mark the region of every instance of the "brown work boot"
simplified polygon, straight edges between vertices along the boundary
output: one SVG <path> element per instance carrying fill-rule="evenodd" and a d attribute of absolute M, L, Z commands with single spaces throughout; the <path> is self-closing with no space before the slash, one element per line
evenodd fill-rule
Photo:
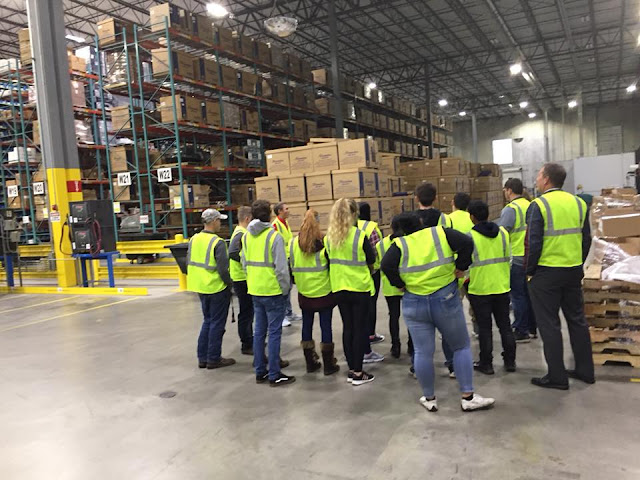
<path fill-rule="evenodd" d="M 323 359 L 324 369 L 324 375 L 330 375 L 339 371 L 341 367 L 337 364 L 337 360 L 334 356 L 334 343 L 321 343 L 321 351 Z"/>
<path fill-rule="evenodd" d="M 307 373 L 312 373 L 316 371 L 322 367 L 322 365 L 319 361 L 319 358 L 315 350 L 315 343 L 312 339 L 311 341 L 302 341 L 301 344 L 304 354 L 306 363 L 306 367 Z"/>
<path fill-rule="evenodd" d="M 208 362 L 206 366 L 207 369 L 214 369 L 221 368 L 233 365 L 237 362 L 234 359 L 230 358 L 225 358 L 221 357 L 218 361 L 214 362 Z"/>

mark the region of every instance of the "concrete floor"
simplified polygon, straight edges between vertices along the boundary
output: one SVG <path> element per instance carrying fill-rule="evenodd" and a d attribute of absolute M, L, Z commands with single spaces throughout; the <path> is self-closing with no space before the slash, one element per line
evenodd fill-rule
<path fill-rule="evenodd" d="M 328 378 L 320 374 L 306 374 L 299 345 L 300 323 L 284 330 L 282 353 L 293 365 L 286 371 L 299 377 L 297 384 L 277 389 L 255 384 L 250 357 L 240 355 L 235 325 L 229 323 L 222 352 L 239 360 L 233 367 L 211 372 L 197 369 L 194 346 L 200 323 L 199 303 L 190 293 L 143 297 L 73 297 L 22 295 L 0 295 L 0 479 L 46 479 L 365 479 L 635 479 L 640 478 L 640 383 L 629 383 L 630 370 L 623 367 L 599 367 L 599 382 L 592 387 L 574 381 L 569 392 L 541 390 L 529 385 L 530 376 L 544 373 L 540 341 L 518 347 L 519 373 L 476 377 L 477 392 L 498 399 L 494 410 L 471 413 L 460 412 L 456 382 L 447 378 L 445 368 L 440 368 L 436 385 L 441 411 L 429 414 L 417 402 L 420 392 L 416 381 L 408 375 L 408 357 L 387 360 L 369 370 L 378 375 L 374 383 L 355 388 L 347 384 L 343 373 Z M 385 333 L 386 304 L 379 300 L 379 331 Z M 334 334 L 340 339 L 341 325 L 337 312 L 334 317 Z M 386 354 L 390 345 L 387 340 L 375 349 Z M 178 394 L 165 400 L 158 395 L 169 390 Z"/>

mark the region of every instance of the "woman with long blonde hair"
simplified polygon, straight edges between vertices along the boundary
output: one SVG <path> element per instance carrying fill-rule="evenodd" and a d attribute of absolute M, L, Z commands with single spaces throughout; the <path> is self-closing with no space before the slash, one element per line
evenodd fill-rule
<path fill-rule="evenodd" d="M 370 297 L 375 289 L 371 275 L 376 259 L 376 254 L 363 231 L 356 227 L 358 216 L 358 206 L 354 200 L 341 198 L 334 205 L 331 211 L 327 236 L 324 240 L 329 259 L 331 288 L 337 295 L 337 301 L 343 322 L 343 346 L 349 367 L 348 382 L 355 386 L 373 381 L 375 377 L 362 370 L 364 354 L 369 342 L 368 331 L 368 312 Z"/>
<path fill-rule="evenodd" d="M 329 273 L 329 265 L 324 246 L 316 211 L 309 209 L 306 213 L 298 236 L 292 239 L 289 246 L 289 258 L 291 270 L 298 289 L 298 301 L 302 311 L 302 339 L 301 344 L 305 357 L 307 373 L 316 372 L 322 365 L 316 352 L 315 345 L 312 334 L 315 312 L 319 313 L 321 332 L 321 350 L 324 366 L 324 374 L 329 375 L 337 372 L 340 368 L 334 355 L 334 346 L 332 334 L 332 312 L 335 305 L 335 300 L 331 288 Z"/>

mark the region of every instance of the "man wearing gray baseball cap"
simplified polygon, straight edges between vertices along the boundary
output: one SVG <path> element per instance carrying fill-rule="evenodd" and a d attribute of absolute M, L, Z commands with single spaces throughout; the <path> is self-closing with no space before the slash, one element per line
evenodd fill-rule
<path fill-rule="evenodd" d="M 203 316 L 203 321 L 198 340 L 197 348 L 198 364 L 199 368 L 215 369 L 235 364 L 235 359 L 221 357 L 222 339 L 224 335 L 231 295 L 230 287 L 232 282 L 229 272 L 229 262 L 226 244 L 217 234 L 221 225 L 221 220 L 227 219 L 227 216 L 214 209 L 209 208 L 202 213 L 203 230 L 192 237 L 189 242 L 187 257 L 187 290 L 199 293 Z"/>

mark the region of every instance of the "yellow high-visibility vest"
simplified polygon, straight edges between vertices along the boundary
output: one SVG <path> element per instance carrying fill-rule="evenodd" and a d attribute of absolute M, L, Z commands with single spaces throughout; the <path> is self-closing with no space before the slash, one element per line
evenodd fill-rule
<path fill-rule="evenodd" d="M 476 295 L 489 295 L 506 293 L 510 291 L 510 251 L 508 233 L 503 227 L 499 227 L 500 231 L 497 237 L 493 238 L 487 237 L 474 230 L 470 232 L 474 242 L 474 249 L 469 274 L 470 281 L 468 288 L 468 293 Z"/>
<path fill-rule="evenodd" d="M 382 292 L 385 297 L 394 296 L 402 296 L 404 292 L 391 284 L 384 272 L 381 272 L 381 276 Z M 380 262 L 384 256 L 392 243 L 391 236 L 387 236 L 380 241 L 376 246 L 377 251 Z"/>
<path fill-rule="evenodd" d="M 456 210 L 448 215 L 451 222 L 452 228 L 464 234 L 468 234 L 474 226 L 471 220 L 470 215 L 467 211 L 460 210 Z"/>
<path fill-rule="evenodd" d="M 515 212 L 515 221 L 514 226 L 510 234 L 511 251 L 513 256 L 516 257 L 524 256 L 525 252 L 525 240 L 527 224 L 526 223 L 526 213 L 530 203 L 528 200 L 523 197 L 518 197 L 511 202 L 505 207 L 512 208 Z"/>
<path fill-rule="evenodd" d="M 329 270 L 329 263 L 325 255 L 325 247 L 314 254 L 309 254 L 302 251 L 299 245 L 299 237 L 297 236 L 291 240 L 289 247 L 289 260 L 292 273 L 299 292 L 304 296 L 310 298 L 316 298 L 323 297 L 331 293 L 331 286 Z"/>
<path fill-rule="evenodd" d="M 190 239 L 187 254 L 187 290 L 205 294 L 212 294 L 220 292 L 228 287 L 218 273 L 214 251 L 219 242 L 225 242 L 215 234 L 206 232 L 199 232 Z"/>
<path fill-rule="evenodd" d="M 368 292 L 373 295 L 375 291 L 373 282 L 363 249 L 364 242 L 368 241 L 365 233 L 353 225 L 342 244 L 337 246 L 331 244 L 327 236 L 324 243 L 329 256 L 330 272 L 330 281 L 333 292 L 338 292 L 343 290 L 357 292 Z"/>
<path fill-rule="evenodd" d="M 237 282 L 246 281 L 246 273 L 242 267 L 241 262 L 234 260 L 230 258 L 230 274 L 232 281 Z M 234 229 L 231 238 L 231 242 L 238 235 L 243 236 L 248 231 L 243 227 L 239 225 Z"/>
<path fill-rule="evenodd" d="M 259 296 L 271 296 L 280 295 L 283 293 L 275 273 L 275 266 L 272 251 L 272 247 L 276 237 L 280 234 L 271 228 L 267 228 L 257 235 L 253 235 L 249 232 L 244 234 L 242 255 L 244 256 L 247 276 L 247 290 L 250 295 Z"/>

